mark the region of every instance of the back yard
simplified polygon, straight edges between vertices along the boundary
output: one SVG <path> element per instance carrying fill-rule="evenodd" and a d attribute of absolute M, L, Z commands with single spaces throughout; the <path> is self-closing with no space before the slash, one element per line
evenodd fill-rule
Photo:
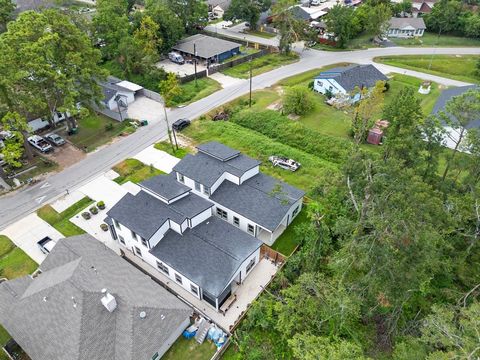
<path fill-rule="evenodd" d="M 289 64 L 298 61 L 298 55 L 296 54 L 289 55 L 277 54 L 270 54 L 254 59 L 250 62 L 246 62 L 224 70 L 221 72 L 226 75 L 238 78 L 242 78 L 244 79 L 249 78 L 250 68 L 252 69 L 252 76 L 256 76 L 263 73 L 270 71 L 281 66 Z"/>
<path fill-rule="evenodd" d="M 468 55 L 436 55 L 432 56 L 424 55 L 408 55 L 404 56 L 377 57 L 375 61 L 386 64 L 411 70 L 418 71 L 444 77 L 450 78 L 461 81 L 479 83 L 480 81 L 480 75 L 476 74 L 476 65 L 478 60 L 478 56 Z"/>

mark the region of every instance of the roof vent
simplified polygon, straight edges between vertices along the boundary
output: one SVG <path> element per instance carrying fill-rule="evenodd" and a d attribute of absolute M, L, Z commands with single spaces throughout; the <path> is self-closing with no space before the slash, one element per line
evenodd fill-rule
<path fill-rule="evenodd" d="M 117 303 L 115 297 L 106 291 L 106 289 L 102 289 L 102 293 L 105 295 L 101 298 L 101 301 L 103 305 L 109 312 L 113 312 L 117 307 Z"/>
<path fill-rule="evenodd" d="M 43 296 L 43 301 L 46 302 L 47 302 L 48 298 L 46 295 L 44 298 Z"/>
<path fill-rule="evenodd" d="M 141 319 L 142 319 L 146 318 L 146 314 L 147 315 L 145 311 L 141 311 L 139 315 Z"/>
<path fill-rule="evenodd" d="M 164 320 L 165 319 L 165 315 L 161 314 L 161 320 Z"/>

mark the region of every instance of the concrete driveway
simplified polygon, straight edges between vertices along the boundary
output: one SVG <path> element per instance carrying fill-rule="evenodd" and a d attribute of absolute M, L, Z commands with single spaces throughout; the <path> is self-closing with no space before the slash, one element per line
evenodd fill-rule
<path fill-rule="evenodd" d="M 20 248 L 37 263 L 41 264 L 46 257 L 40 250 L 37 244 L 38 241 L 47 236 L 48 236 L 55 241 L 65 237 L 63 235 L 50 225 L 40 218 L 39 218 L 35 212 L 29 215 L 9 226 L 0 233 L 5 235 L 11 239 L 14 243 L 14 244 Z"/>
<path fill-rule="evenodd" d="M 129 104 L 127 112 L 129 118 L 141 120 L 145 119 L 149 121 L 149 125 L 158 123 L 164 119 L 164 114 L 163 105 L 158 102 L 143 96 L 136 96 L 134 103 Z"/>
<path fill-rule="evenodd" d="M 188 75 L 195 74 L 195 68 L 194 64 L 186 63 L 182 65 L 174 63 L 167 59 L 161 61 L 156 64 L 157 67 L 162 68 L 167 72 L 171 72 L 176 74 L 181 77 Z M 202 62 L 197 63 L 197 73 L 206 69 L 206 65 Z"/>
<path fill-rule="evenodd" d="M 171 173 L 173 167 L 181 160 L 163 151 L 155 149 L 153 144 L 133 157 L 147 165 L 152 165 L 156 168 L 166 173 Z"/>

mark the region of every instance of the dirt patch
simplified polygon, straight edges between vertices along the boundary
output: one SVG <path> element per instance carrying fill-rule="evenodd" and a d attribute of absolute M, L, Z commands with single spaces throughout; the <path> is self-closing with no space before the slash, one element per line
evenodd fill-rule
<path fill-rule="evenodd" d="M 290 120 L 297 121 L 298 121 L 300 117 L 299 115 L 291 114 L 287 116 Z"/>
<path fill-rule="evenodd" d="M 282 100 L 278 100 L 274 102 L 267 106 L 267 109 L 271 110 L 280 111 L 282 109 L 283 105 Z"/>
<path fill-rule="evenodd" d="M 80 150 L 76 147 L 69 143 L 67 143 L 64 145 L 59 147 L 55 147 L 54 152 L 44 156 L 55 162 L 59 165 L 59 170 L 63 169 L 72 165 L 76 163 L 85 158 L 86 154 Z"/>

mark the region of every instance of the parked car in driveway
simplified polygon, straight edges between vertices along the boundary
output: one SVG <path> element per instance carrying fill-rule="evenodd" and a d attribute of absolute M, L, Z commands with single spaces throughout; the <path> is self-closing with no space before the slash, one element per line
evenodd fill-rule
<path fill-rule="evenodd" d="M 66 143 L 64 139 L 60 136 L 59 135 L 54 133 L 49 133 L 51 134 L 47 134 L 45 137 L 49 142 L 56 146 L 60 146 L 65 144 Z"/>
<path fill-rule="evenodd" d="M 177 64 L 183 65 L 185 62 L 183 56 L 175 52 L 170 52 L 168 55 L 169 60 Z"/>
<path fill-rule="evenodd" d="M 47 236 L 38 241 L 37 244 L 42 252 L 43 253 L 46 255 L 47 255 L 51 252 L 53 248 L 56 244 L 56 242 L 51 239 L 51 238 Z"/>
<path fill-rule="evenodd" d="M 179 119 L 172 124 L 172 128 L 177 131 L 180 131 L 189 126 L 191 122 L 187 119 Z"/>
<path fill-rule="evenodd" d="M 38 135 L 34 135 L 29 137 L 28 136 L 27 140 L 32 146 L 43 153 L 47 153 L 48 152 L 53 151 L 53 147 L 42 137 Z"/>
<path fill-rule="evenodd" d="M 273 165 L 274 166 L 278 166 L 284 169 L 292 171 L 295 171 L 302 165 L 294 160 L 283 157 L 275 156 L 271 156 L 270 155 L 269 160 Z"/>

